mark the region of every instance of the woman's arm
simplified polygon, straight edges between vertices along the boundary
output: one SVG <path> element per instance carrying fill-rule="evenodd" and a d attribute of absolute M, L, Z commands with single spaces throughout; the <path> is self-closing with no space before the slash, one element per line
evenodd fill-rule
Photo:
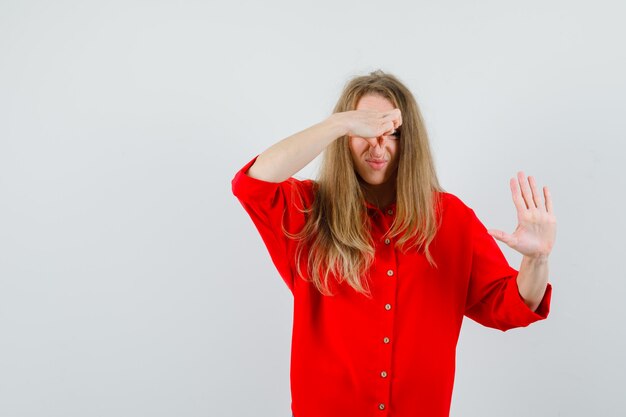
<path fill-rule="evenodd" d="M 287 179 L 299 171 L 321 153 L 323 149 L 336 139 L 347 133 L 346 129 L 339 121 L 335 113 L 325 120 L 278 142 L 259 155 L 256 161 L 250 168 L 247 173 L 250 177 L 270 182 L 281 182 Z"/>
<path fill-rule="evenodd" d="M 366 110 L 357 110 L 335 113 L 323 121 L 295 134 L 288 137 L 273 145 L 258 156 L 255 162 L 249 169 L 246 174 L 254 178 L 270 182 L 283 182 L 302 169 L 316 157 L 331 143 L 339 137 L 350 134 L 367 137 L 376 137 L 382 134 L 395 129 L 402 124 L 400 112 L 398 109 L 383 113 Z"/>

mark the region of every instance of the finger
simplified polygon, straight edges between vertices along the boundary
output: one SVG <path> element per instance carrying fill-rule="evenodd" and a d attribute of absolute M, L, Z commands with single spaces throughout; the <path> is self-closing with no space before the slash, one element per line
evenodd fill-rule
<path fill-rule="evenodd" d="M 382 114 L 382 118 L 386 120 L 390 119 L 394 119 L 395 117 L 394 112 L 392 111 L 388 111 L 383 113 Z"/>
<path fill-rule="evenodd" d="M 545 210 L 545 206 L 541 200 L 541 196 L 537 188 L 536 182 L 534 177 L 533 176 L 529 176 L 528 178 L 530 185 L 532 193 L 533 200 L 536 207 Z"/>
<path fill-rule="evenodd" d="M 397 120 L 400 118 L 401 114 L 399 109 L 393 109 L 391 110 L 383 113 L 383 117 L 386 118 L 390 118 L 396 120 Z"/>
<path fill-rule="evenodd" d="M 398 122 L 398 126 L 402 124 L 402 118 L 401 111 L 398 109 L 394 109 L 396 110 L 395 114 L 396 118 L 394 119 Z"/>
<path fill-rule="evenodd" d="M 385 135 L 389 135 L 395 131 L 395 126 L 393 121 L 390 121 L 385 124 L 386 129 L 384 132 Z"/>
<path fill-rule="evenodd" d="M 553 214 L 553 210 L 551 194 L 547 186 L 544 186 L 543 189 L 545 199 L 546 203 L 546 209 L 548 213 Z"/>
<path fill-rule="evenodd" d="M 536 208 L 532 196 L 532 192 L 529 186 L 528 181 L 522 171 L 518 171 L 518 182 L 519 180 L 522 195 L 528 209 L 532 209 Z"/>
<path fill-rule="evenodd" d="M 518 182 L 515 178 L 510 178 L 510 186 L 512 194 L 512 198 L 517 211 L 521 212 L 527 209 L 527 207 L 521 194 Z"/>
<path fill-rule="evenodd" d="M 504 232 L 499 230 L 493 229 L 488 229 L 488 233 L 495 238 L 499 240 L 500 240 Z"/>
<path fill-rule="evenodd" d="M 396 118 L 395 121 L 396 127 L 400 127 L 402 124 L 402 120 L 400 116 L 397 120 Z"/>
<path fill-rule="evenodd" d="M 509 234 L 503 231 L 494 229 L 488 229 L 488 233 L 493 237 L 498 240 L 508 245 L 510 245 L 512 241 L 512 236 Z"/>

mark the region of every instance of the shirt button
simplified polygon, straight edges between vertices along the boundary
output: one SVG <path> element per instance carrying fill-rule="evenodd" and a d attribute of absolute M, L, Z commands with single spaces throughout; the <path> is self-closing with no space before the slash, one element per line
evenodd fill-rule
<path fill-rule="evenodd" d="M 386 304 L 385 307 L 386 310 L 390 310 L 391 308 L 391 304 Z"/>
<path fill-rule="evenodd" d="M 386 409 L 385 408 L 385 404 L 381 403 L 379 405 L 379 409 L 382 410 Z"/>
<path fill-rule="evenodd" d="M 393 270 L 392 271 L 391 269 L 387 271 L 387 275 L 389 276 L 393 276 L 394 273 Z"/>
<path fill-rule="evenodd" d="M 387 337 L 383 337 L 385 338 L 383 340 L 385 344 L 388 344 L 390 341 L 391 340 Z"/>
<path fill-rule="evenodd" d="M 387 212 L 387 214 L 392 215 L 393 214 L 393 210 L 391 209 L 390 208 Z"/>
<path fill-rule="evenodd" d="M 387 373 L 386 371 L 382 371 L 380 375 L 381 375 L 382 379 L 383 378 L 387 377 Z"/>
<path fill-rule="evenodd" d="M 386 238 L 384 242 L 384 243 L 388 245 L 390 243 L 390 239 L 388 238 Z"/>

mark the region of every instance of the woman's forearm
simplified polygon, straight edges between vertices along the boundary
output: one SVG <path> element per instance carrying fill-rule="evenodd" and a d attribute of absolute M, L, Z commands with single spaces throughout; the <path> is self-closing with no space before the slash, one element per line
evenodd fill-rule
<path fill-rule="evenodd" d="M 548 257 L 543 257 L 533 258 L 524 256 L 522 260 L 517 279 L 517 283 L 520 294 L 530 309 L 534 311 L 537 309 L 544 296 L 548 281 Z"/>
<path fill-rule="evenodd" d="M 290 136 L 276 143 L 259 155 L 255 162 L 249 169 L 246 174 L 251 177 L 270 182 L 282 182 L 301 170 L 323 151 L 328 145 L 338 138 L 348 133 L 348 129 L 336 113 L 323 121 Z"/>

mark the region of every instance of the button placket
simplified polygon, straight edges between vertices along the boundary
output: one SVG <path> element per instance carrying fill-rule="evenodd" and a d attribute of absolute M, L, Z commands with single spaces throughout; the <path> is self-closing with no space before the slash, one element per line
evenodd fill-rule
<path fill-rule="evenodd" d="M 387 284 L 383 286 L 383 292 L 381 295 L 382 307 L 385 309 L 381 311 L 385 323 L 382 336 L 380 340 L 384 345 L 390 348 L 384 348 L 385 353 L 377 367 L 378 371 L 375 375 L 378 380 L 377 384 L 380 388 L 378 402 L 378 410 L 388 412 L 389 400 L 390 379 L 393 350 L 391 347 L 391 340 L 394 336 L 393 331 L 394 327 L 395 315 L 392 305 L 396 302 L 398 279 L 397 281 L 398 266 L 397 253 L 390 237 L 385 237 L 383 232 L 383 236 L 376 240 L 384 245 L 381 248 L 385 255 L 385 264 L 381 265 L 378 274 L 383 277 Z M 390 208 L 379 212 L 382 216 L 378 216 L 376 220 L 377 226 L 376 230 L 381 232 L 389 230 L 389 223 L 396 210 Z"/>

